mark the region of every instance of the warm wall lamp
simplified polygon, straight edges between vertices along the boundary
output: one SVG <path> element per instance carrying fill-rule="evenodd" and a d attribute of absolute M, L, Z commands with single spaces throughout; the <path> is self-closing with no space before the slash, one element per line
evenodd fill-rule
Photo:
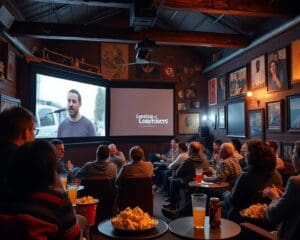
<path fill-rule="evenodd" d="M 249 100 L 249 101 L 254 102 L 256 102 L 257 106 L 259 106 L 260 101 L 254 97 L 253 98 L 253 93 L 250 91 L 247 92 L 247 96 Z"/>

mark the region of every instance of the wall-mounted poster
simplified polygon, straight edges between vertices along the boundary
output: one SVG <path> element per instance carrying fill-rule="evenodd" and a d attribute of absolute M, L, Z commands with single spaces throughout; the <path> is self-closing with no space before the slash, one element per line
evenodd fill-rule
<path fill-rule="evenodd" d="M 254 110 L 248 111 L 249 134 L 248 134 L 250 139 L 256 139 L 263 140 L 264 138 L 264 110 L 262 109 L 256 109 L 258 110 Z"/>
<path fill-rule="evenodd" d="M 267 122 L 266 120 L 267 125 L 266 129 L 271 132 L 273 131 L 276 132 L 281 132 L 282 130 L 282 124 L 283 102 L 282 100 L 278 101 L 268 102 L 266 104 L 266 108 Z"/>
<path fill-rule="evenodd" d="M 245 137 L 245 101 L 243 100 L 241 101 L 232 102 L 228 103 L 227 112 L 227 132 L 228 136 L 235 137 Z"/>
<path fill-rule="evenodd" d="M 268 54 L 268 90 L 269 92 L 282 90 L 283 89 L 287 89 L 288 87 L 287 63 L 286 54 L 286 48 L 281 49 Z"/>
<path fill-rule="evenodd" d="M 218 109 L 218 128 L 223 128 L 221 129 L 225 128 L 225 108 L 224 106 L 219 108 Z"/>
<path fill-rule="evenodd" d="M 288 131 L 300 132 L 300 95 L 294 95 L 292 96 L 288 96 L 287 99 L 287 125 Z"/>
<path fill-rule="evenodd" d="M 218 104 L 217 103 L 217 85 L 216 87 L 217 82 L 217 78 L 213 78 L 208 81 L 208 98 L 209 98 L 208 100 L 209 106 L 214 105 Z"/>
<path fill-rule="evenodd" d="M 293 41 L 291 44 L 291 82 L 292 84 L 298 82 L 300 82 L 300 38 L 299 40 Z"/>
<path fill-rule="evenodd" d="M 222 76 L 217 77 L 217 102 L 218 104 L 223 103 L 226 99 L 226 90 L 225 75 L 220 75 Z"/>
<path fill-rule="evenodd" d="M 101 74 L 102 74 L 104 78 L 111 79 L 128 79 L 128 65 L 126 65 L 128 62 L 128 46 L 129 45 L 125 44 L 102 43 L 101 44 Z"/>
<path fill-rule="evenodd" d="M 177 103 L 177 110 L 180 111 L 184 111 L 189 110 L 189 104 L 185 102 L 179 102 L 181 103 Z"/>
<path fill-rule="evenodd" d="M 248 68 L 244 67 L 233 72 L 229 73 L 229 96 L 232 97 L 239 96 L 247 93 L 247 69 Z"/>
<path fill-rule="evenodd" d="M 188 99 L 195 99 L 196 95 L 195 89 L 188 88 L 186 89 L 185 90 L 185 98 Z"/>
<path fill-rule="evenodd" d="M 198 133 L 198 130 L 200 126 L 199 115 L 199 113 L 179 113 L 178 116 L 178 133 L 181 134 L 194 134 Z"/>
<path fill-rule="evenodd" d="M 259 57 L 252 60 L 251 63 L 251 83 L 250 85 L 252 90 L 263 87 L 266 85 L 266 77 L 265 66 L 266 64 L 265 59 L 265 55 L 263 55 Z"/>

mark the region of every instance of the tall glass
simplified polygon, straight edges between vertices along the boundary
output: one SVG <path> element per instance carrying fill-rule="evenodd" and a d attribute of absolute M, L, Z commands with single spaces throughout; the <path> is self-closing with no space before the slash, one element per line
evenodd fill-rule
<path fill-rule="evenodd" d="M 68 196 L 73 206 L 77 205 L 76 204 L 77 194 L 78 185 L 73 183 L 72 184 L 68 184 L 67 186 Z"/>
<path fill-rule="evenodd" d="M 194 227 L 198 229 L 199 228 L 204 228 L 205 219 L 206 211 L 206 204 L 207 194 L 195 193 L 191 195 L 193 211 L 193 213 Z"/>
<path fill-rule="evenodd" d="M 203 170 L 202 168 L 196 168 L 195 171 L 196 181 L 197 183 L 201 183 L 202 180 Z"/>
<path fill-rule="evenodd" d="M 60 179 L 63 189 L 66 190 L 67 188 L 67 174 L 60 174 L 59 177 L 60 175 Z"/>

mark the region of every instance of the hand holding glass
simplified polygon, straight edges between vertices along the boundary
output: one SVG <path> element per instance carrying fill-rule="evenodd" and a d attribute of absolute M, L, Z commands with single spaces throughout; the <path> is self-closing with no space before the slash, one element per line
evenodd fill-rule
<path fill-rule="evenodd" d="M 207 194 L 195 193 L 191 195 L 192 201 L 193 213 L 194 227 L 197 228 L 204 228 L 205 215 L 206 211 L 206 204 Z"/>

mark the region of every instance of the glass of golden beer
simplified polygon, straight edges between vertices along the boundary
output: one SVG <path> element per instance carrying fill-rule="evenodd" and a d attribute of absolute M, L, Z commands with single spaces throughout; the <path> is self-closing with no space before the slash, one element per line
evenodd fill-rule
<path fill-rule="evenodd" d="M 198 229 L 200 228 L 204 228 L 205 219 L 206 211 L 206 206 L 207 194 L 195 193 L 191 195 L 192 201 L 193 213 L 194 227 Z"/>
<path fill-rule="evenodd" d="M 73 206 L 77 206 L 76 205 L 77 194 L 78 184 L 70 183 L 72 184 L 68 184 L 67 187 L 68 196 Z"/>
<path fill-rule="evenodd" d="M 59 177 L 60 175 L 60 179 L 63 189 L 66 190 L 67 188 L 67 174 L 60 174 Z"/>

